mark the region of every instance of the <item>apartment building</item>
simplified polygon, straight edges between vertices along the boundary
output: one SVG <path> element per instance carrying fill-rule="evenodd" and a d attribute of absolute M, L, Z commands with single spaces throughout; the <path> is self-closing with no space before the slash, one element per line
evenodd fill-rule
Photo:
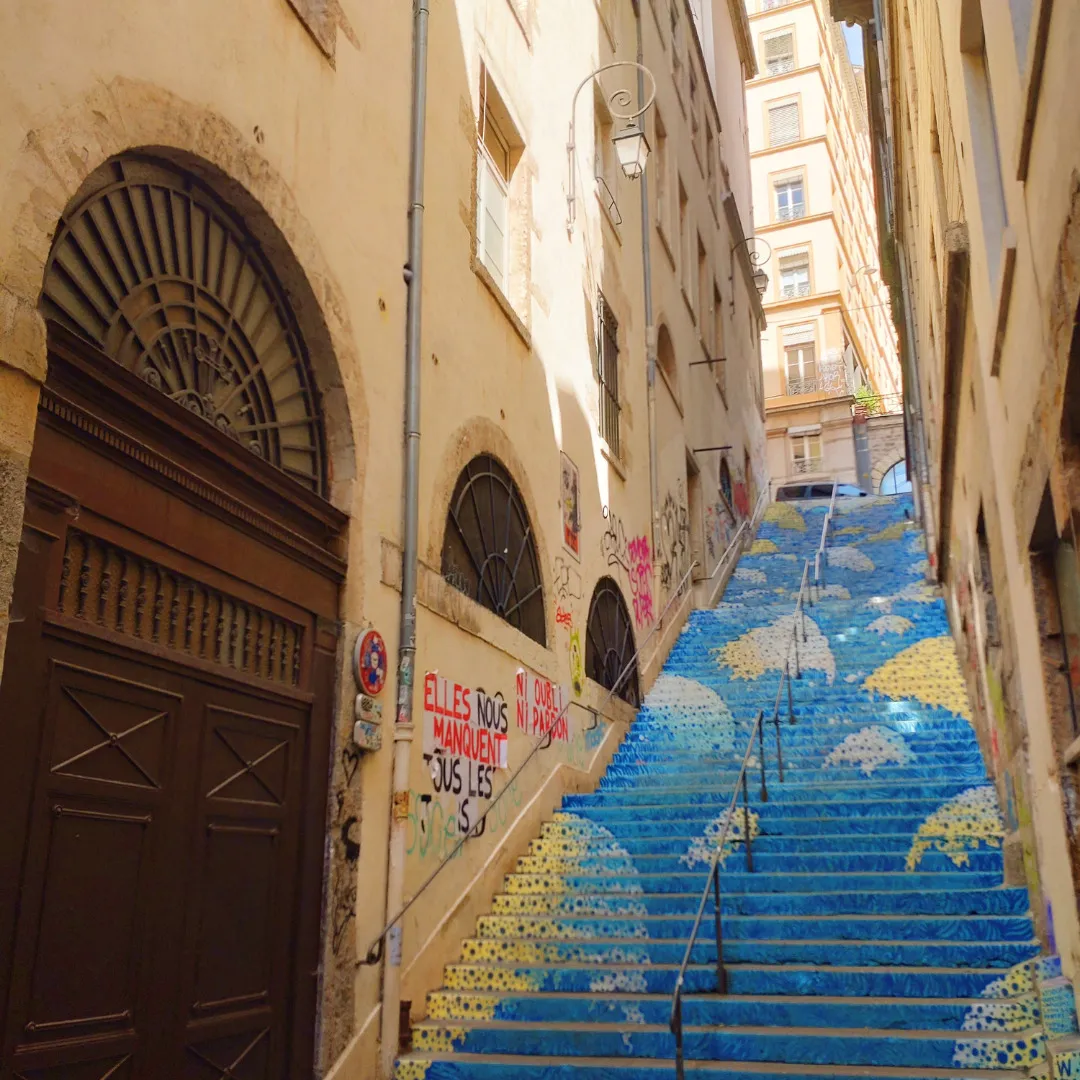
<path fill-rule="evenodd" d="M 754 206 L 755 256 L 769 277 L 763 300 L 768 322 L 762 343 L 770 474 L 774 487 L 793 480 L 836 479 L 873 488 L 875 470 L 862 422 L 866 414 L 897 412 L 901 400 L 896 342 L 877 251 L 874 187 L 862 73 L 850 61 L 841 29 L 833 20 L 825 0 L 748 0 L 747 7 L 759 73 L 746 87 Z M 878 478 L 895 462 L 876 462 Z M 856 399 L 859 403 L 859 427 L 853 427 Z"/>

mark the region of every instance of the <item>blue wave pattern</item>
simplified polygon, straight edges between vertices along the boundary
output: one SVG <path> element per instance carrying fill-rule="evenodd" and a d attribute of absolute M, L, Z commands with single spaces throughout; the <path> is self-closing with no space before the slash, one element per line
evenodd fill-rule
<path fill-rule="evenodd" d="M 688 969 L 684 1015 L 687 1068 L 736 1080 L 901 1076 L 1018 1075 L 1047 1062 L 1034 957 L 1038 951 L 1025 890 L 1003 886 L 1002 819 L 969 722 L 967 699 L 940 597 L 924 583 L 926 551 L 908 497 L 839 500 L 821 595 L 798 628 L 802 676 L 794 684 L 795 724 L 780 710 L 785 779 L 779 782 L 775 728 L 768 726 L 764 752 L 768 800 L 760 798 L 761 759 L 751 758 L 750 812 L 735 814 L 722 857 L 722 934 L 729 995 L 715 995 L 716 942 L 711 898 Z M 717 609 L 694 613 L 596 792 L 568 797 L 518 864 L 428 1004 L 428 1018 L 413 1029 L 413 1051 L 398 1061 L 397 1080 L 558 1080 L 574 1077 L 650 1080 L 673 1075 L 674 1040 L 667 1026 L 674 984 L 756 711 L 771 708 L 787 653 L 803 562 L 816 550 L 826 505 L 774 504 Z M 744 847 L 747 832 L 754 848 L 751 872 Z"/>

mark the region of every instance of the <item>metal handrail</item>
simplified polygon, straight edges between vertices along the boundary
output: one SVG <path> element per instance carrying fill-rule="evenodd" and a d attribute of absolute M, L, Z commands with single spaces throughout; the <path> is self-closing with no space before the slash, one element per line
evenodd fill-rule
<path fill-rule="evenodd" d="M 488 815 L 511 787 L 532 758 L 551 743 L 551 732 L 566 713 L 570 706 L 578 703 L 570 700 L 550 724 L 547 732 L 543 733 L 498 793 L 494 795 L 474 826 L 460 838 L 444 859 L 440 862 L 411 897 L 383 927 L 361 958 L 356 961 L 356 967 L 375 964 L 380 961 L 386 936 L 444 869 L 457 855 L 469 838 L 480 833 Z M 665 617 L 673 602 L 682 595 L 684 587 L 699 564 L 695 559 L 686 571 L 646 636 L 638 646 L 599 705 L 590 712 L 599 715 L 624 683 L 645 646 L 662 626 Z"/>
<path fill-rule="evenodd" d="M 705 581 L 712 582 L 725 566 L 730 555 L 735 551 L 744 531 L 752 526 L 756 529 L 756 523 L 759 523 L 762 510 L 768 499 L 769 490 L 767 486 L 762 492 L 751 516 L 743 521 L 714 568 Z M 716 591 L 715 587 L 705 606 L 712 608 Z"/>
<path fill-rule="evenodd" d="M 758 742 L 761 782 L 760 795 L 763 803 L 768 801 L 766 772 L 763 710 L 759 710 L 754 720 L 718 843 L 710 864 L 709 871 L 684 955 L 676 980 L 669 1023 L 676 1045 L 676 1080 L 684 1080 L 682 1000 L 686 972 L 699 931 L 710 889 L 714 892 L 714 911 L 716 942 L 716 994 L 727 994 L 727 976 L 723 964 L 722 941 L 722 911 L 720 881 L 720 862 L 735 813 L 740 790 L 743 798 L 743 836 L 732 841 L 746 843 L 747 872 L 754 873 L 751 827 L 747 787 L 747 769 L 755 738 Z M 790 664 L 788 659 L 781 674 L 773 711 L 773 722 L 775 730 L 779 781 L 784 782 L 781 741 L 780 706 L 786 684 L 787 690 L 789 725 L 796 722 L 793 705 Z M 808 597 L 809 558 L 805 562 L 792 625 L 792 638 L 797 678 L 801 677 L 798 653 L 799 635 L 806 642 L 804 595 Z"/>
<path fill-rule="evenodd" d="M 828 539 L 829 530 L 835 510 L 835 506 L 838 489 L 838 484 L 834 479 L 832 494 L 829 505 L 823 524 L 819 545 L 814 558 L 814 586 L 819 592 L 824 581 L 823 569 L 827 562 L 825 555 Z"/>

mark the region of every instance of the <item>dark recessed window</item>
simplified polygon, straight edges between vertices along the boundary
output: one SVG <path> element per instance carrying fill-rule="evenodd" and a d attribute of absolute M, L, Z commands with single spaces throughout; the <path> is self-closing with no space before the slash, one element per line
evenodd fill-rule
<path fill-rule="evenodd" d="M 521 495 L 507 470 L 490 455 L 481 455 L 470 461 L 459 477 L 450 503 L 442 554 L 442 575 L 449 583 L 541 644 L 546 642 L 542 580 L 533 532 Z"/>
<path fill-rule="evenodd" d="M 589 677 L 607 689 L 617 688 L 616 695 L 636 707 L 640 704 L 640 697 L 634 638 L 629 612 L 618 585 L 609 577 L 599 579 L 591 600 L 587 624 L 586 657 L 586 672 Z"/>
<path fill-rule="evenodd" d="M 721 460 L 719 482 L 721 491 L 726 502 L 729 508 L 733 507 L 733 485 L 730 470 L 726 460 Z"/>

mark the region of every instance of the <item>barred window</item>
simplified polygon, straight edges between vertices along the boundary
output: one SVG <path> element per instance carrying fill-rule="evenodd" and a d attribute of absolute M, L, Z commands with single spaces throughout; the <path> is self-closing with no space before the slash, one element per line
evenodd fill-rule
<path fill-rule="evenodd" d="M 640 695 L 638 673 L 634 657 L 635 645 L 632 625 L 626 603 L 616 582 L 609 577 L 603 577 L 598 582 L 591 600 L 587 622 L 585 667 L 587 676 L 635 707 L 640 703 Z"/>
<path fill-rule="evenodd" d="M 460 474 L 449 506 L 442 553 L 442 576 L 452 585 L 542 645 L 546 644 L 545 615 L 541 570 L 530 520 L 519 490 L 505 467 L 490 455 L 480 455 L 472 459 Z"/>
<path fill-rule="evenodd" d="M 620 409 L 618 375 L 618 323 L 604 296 L 598 293 L 597 309 L 598 317 L 597 345 L 596 349 L 597 361 L 596 374 L 600 392 L 599 430 L 612 453 L 618 456 L 620 452 Z"/>

